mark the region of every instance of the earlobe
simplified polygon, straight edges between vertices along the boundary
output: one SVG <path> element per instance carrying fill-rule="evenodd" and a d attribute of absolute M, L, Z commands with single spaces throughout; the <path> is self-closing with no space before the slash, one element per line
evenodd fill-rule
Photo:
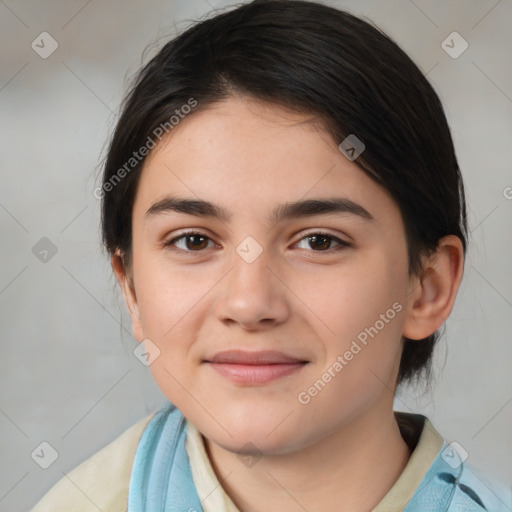
<path fill-rule="evenodd" d="M 439 329 L 448 317 L 452 310 L 463 273 L 464 259 L 464 253 L 461 240 L 453 234 L 440 239 L 436 251 L 424 263 L 424 271 L 421 277 L 417 277 L 411 281 L 411 288 L 408 301 L 407 315 L 404 325 L 403 336 L 409 339 L 421 340 L 429 336 Z"/>
<path fill-rule="evenodd" d="M 144 337 L 140 320 L 140 314 L 139 307 L 133 281 L 128 274 L 121 254 L 118 249 L 112 257 L 112 268 L 119 284 L 125 300 L 131 319 L 133 334 L 137 341 L 142 341 Z"/>

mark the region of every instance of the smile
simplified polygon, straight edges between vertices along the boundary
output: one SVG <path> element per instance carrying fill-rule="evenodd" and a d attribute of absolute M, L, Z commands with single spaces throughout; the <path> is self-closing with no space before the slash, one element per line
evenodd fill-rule
<path fill-rule="evenodd" d="M 283 364 L 261 365 L 224 364 L 214 363 L 207 363 L 215 370 L 225 377 L 235 382 L 245 384 L 263 384 L 271 381 L 291 374 L 299 370 L 307 363 L 289 363 Z"/>
<path fill-rule="evenodd" d="M 211 360 L 205 361 L 208 365 L 224 377 L 236 383 L 243 384 L 264 384 L 272 381 L 292 374 L 300 370 L 308 362 L 279 352 L 273 351 L 250 352 L 244 351 L 227 351 L 216 354 Z"/>

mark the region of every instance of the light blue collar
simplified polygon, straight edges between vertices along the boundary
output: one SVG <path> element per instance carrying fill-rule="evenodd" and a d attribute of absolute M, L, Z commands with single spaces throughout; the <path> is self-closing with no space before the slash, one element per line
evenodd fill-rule
<path fill-rule="evenodd" d="M 133 465 L 130 483 L 127 512 L 203 512 L 193 480 L 189 461 L 185 446 L 186 434 L 186 421 L 182 414 L 173 404 L 169 404 L 158 412 L 152 419 L 145 429 L 138 445 Z"/>

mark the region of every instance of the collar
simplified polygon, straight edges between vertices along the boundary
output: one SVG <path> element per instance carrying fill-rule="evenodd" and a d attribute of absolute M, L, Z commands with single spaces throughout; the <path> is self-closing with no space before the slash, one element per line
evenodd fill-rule
<path fill-rule="evenodd" d="M 409 461 L 396 482 L 375 508 L 371 512 L 392 512 L 398 510 L 403 510 L 412 498 L 427 472 L 438 455 L 443 445 L 443 439 L 428 419 L 422 415 L 395 411 L 395 417 L 403 438 L 412 451 Z"/>
<path fill-rule="evenodd" d="M 389 512 L 403 509 L 411 499 L 441 449 L 443 445 L 443 439 L 425 416 L 421 415 L 395 411 L 395 416 L 403 438 L 411 448 L 412 453 L 406 466 L 398 479 L 372 512 Z M 231 499 L 223 489 L 214 471 L 205 449 L 203 438 L 195 426 L 187 420 L 187 431 L 186 448 L 190 461 L 192 475 L 204 512 L 240 512 Z"/>

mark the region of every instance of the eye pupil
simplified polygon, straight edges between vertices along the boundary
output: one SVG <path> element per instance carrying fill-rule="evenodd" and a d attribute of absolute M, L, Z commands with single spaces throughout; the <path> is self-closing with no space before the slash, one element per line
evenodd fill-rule
<path fill-rule="evenodd" d="M 192 242 L 192 246 L 195 248 L 201 248 L 201 244 L 204 244 L 205 239 L 206 239 L 204 236 L 200 235 L 187 235 L 187 240 L 195 240 L 193 241 Z M 196 239 L 198 239 L 203 239 L 200 241 Z M 188 243 L 187 246 L 189 245 Z"/>
<path fill-rule="evenodd" d="M 314 235 L 309 237 L 310 242 L 311 242 L 316 245 L 317 248 L 328 248 L 330 244 L 330 237 L 323 235 Z M 322 240 L 325 242 L 323 243 L 318 244 L 318 240 Z"/>

